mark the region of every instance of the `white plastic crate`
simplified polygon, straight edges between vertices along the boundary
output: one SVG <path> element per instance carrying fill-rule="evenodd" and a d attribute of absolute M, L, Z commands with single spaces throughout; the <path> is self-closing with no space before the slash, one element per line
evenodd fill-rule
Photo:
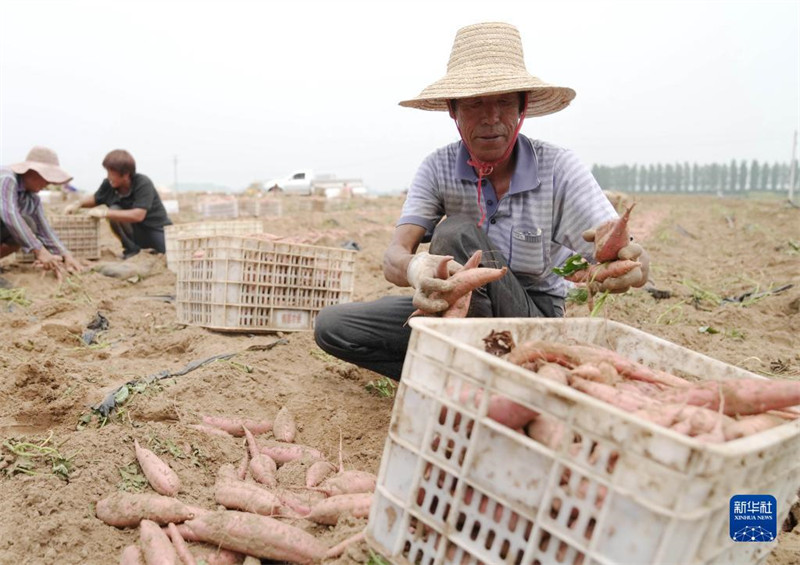
<path fill-rule="evenodd" d="M 352 301 L 356 251 L 235 236 L 214 236 L 205 238 L 178 239 L 176 305 L 178 321 L 221 331 L 265 332 L 311 330 L 318 311 L 326 306 Z"/>
<path fill-rule="evenodd" d="M 74 256 L 79 259 L 98 259 L 100 255 L 99 236 L 99 220 L 86 215 L 74 214 L 76 215 L 48 215 L 48 221 L 51 227 L 61 241 Z M 16 252 L 17 261 L 25 263 L 34 262 L 35 256 L 31 253 Z"/>
<path fill-rule="evenodd" d="M 178 246 L 178 238 L 204 237 L 216 235 L 243 235 L 263 233 L 264 228 L 263 221 L 251 219 L 239 219 L 237 220 L 207 221 L 176 224 L 165 226 L 165 246 L 167 267 L 174 272 L 176 272 L 175 264 Z"/>
<path fill-rule="evenodd" d="M 203 196 L 198 199 L 196 206 L 197 211 L 203 218 L 237 218 L 239 214 L 238 207 L 238 201 L 235 195 L 212 195 L 210 196 Z"/>
<path fill-rule="evenodd" d="M 251 198 L 241 197 L 238 202 L 238 210 L 240 216 L 264 217 L 280 217 L 282 214 L 282 200 L 274 197 Z"/>
<path fill-rule="evenodd" d="M 735 494 L 771 494 L 778 502 L 778 528 L 786 517 L 800 482 L 800 419 L 744 439 L 709 445 L 640 419 L 614 407 L 484 352 L 483 338 L 493 331 L 509 330 L 517 344 L 533 339 L 566 342 L 576 340 L 602 345 L 649 366 L 700 379 L 751 378 L 755 375 L 619 323 L 597 319 L 467 319 L 413 318 L 410 323 L 413 329 L 382 460 L 367 532 L 368 543 L 394 563 L 427 565 L 444 563 L 608 565 L 635 564 L 721 565 L 762 563 L 776 543 L 736 543 L 729 538 L 729 500 Z M 538 412 L 559 418 L 569 429 L 555 450 L 486 417 L 486 394 L 479 408 L 458 401 L 463 385 L 502 394 Z"/>

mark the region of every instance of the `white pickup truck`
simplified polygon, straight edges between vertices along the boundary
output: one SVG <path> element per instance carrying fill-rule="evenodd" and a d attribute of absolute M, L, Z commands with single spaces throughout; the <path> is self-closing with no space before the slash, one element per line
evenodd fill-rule
<path fill-rule="evenodd" d="M 315 175 L 311 170 L 296 171 L 285 177 L 271 179 L 263 184 L 266 189 L 272 191 L 278 190 L 287 194 L 312 195 L 318 195 L 330 198 L 345 196 L 362 195 L 366 193 L 366 189 L 361 179 L 353 178 L 340 179 L 330 174 Z"/>

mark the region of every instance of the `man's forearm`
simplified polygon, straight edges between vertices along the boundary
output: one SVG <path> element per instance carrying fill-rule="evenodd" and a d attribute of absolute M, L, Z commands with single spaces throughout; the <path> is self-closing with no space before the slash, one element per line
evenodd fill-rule
<path fill-rule="evenodd" d="M 413 256 L 408 250 L 398 245 L 393 245 L 388 247 L 384 255 L 383 262 L 383 270 L 386 280 L 398 286 L 405 287 L 410 286 L 407 277 L 407 273 L 408 265 Z"/>

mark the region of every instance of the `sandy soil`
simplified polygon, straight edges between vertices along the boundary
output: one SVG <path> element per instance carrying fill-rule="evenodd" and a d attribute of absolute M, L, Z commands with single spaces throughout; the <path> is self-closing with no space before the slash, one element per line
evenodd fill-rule
<path fill-rule="evenodd" d="M 133 439 L 160 453 L 179 474 L 184 484 L 182 500 L 213 509 L 213 475 L 223 463 L 237 464 L 243 455 L 242 441 L 203 434 L 191 428 L 205 414 L 271 419 L 283 405 L 291 409 L 299 425 L 298 442 L 318 448 L 336 462 L 341 432 L 345 468 L 377 472 L 393 403 L 365 386 L 378 376 L 332 358 L 317 349 L 310 333 L 246 335 L 223 334 L 177 324 L 174 305 L 162 297 L 174 294 L 175 275 L 166 269 L 164 258 L 141 255 L 129 261 L 143 276 L 122 280 L 91 271 L 59 285 L 25 265 L 5 262 L 5 278 L 26 291 L 30 306 L 0 302 L 3 346 L 0 353 L 0 436 L 4 442 L 0 475 L 0 564 L 116 564 L 123 547 L 137 540 L 138 530 L 111 528 L 93 516 L 96 500 L 118 489 L 143 489 L 134 459 Z M 651 252 L 653 287 L 672 293 L 670 298 L 657 300 L 643 289 L 618 297 L 607 305 L 603 314 L 722 361 L 775 378 L 800 379 L 800 256 L 797 249 L 800 212 L 775 199 L 720 199 L 711 197 L 649 196 L 639 197 L 632 230 Z M 339 210 L 305 210 L 295 213 L 286 205 L 282 217 L 269 219 L 266 230 L 277 234 L 310 237 L 318 244 L 337 246 L 350 239 L 359 243 L 355 296 L 364 301 L 390 293 L 405 293 L 383 280 L 379 262 L 402 203 L 398 196 L 358 201 Z M 179 377 L 164 379 L 130 396 L 115 415 L 102 422 L 88 409 L 121 384 L 222 353 L 237 353 L 231 362 L 216 362 Z M 783 535 L 768 565 L 800 564 L 800 527 Z M 363 529 L 365 520 L 349 519 L 335 527 L 300 525 L 330 545 Z M 98 311 L 111 323 L 94 346 L 81 345 L 80 336 Z M 302 483 L 304 464 L 291 464 L 280 470 L 281 484 Z M 40 457 L 24 459 L 8 450 L 22 441 L 41 446 Z M 368 559 L 363 543 L 348 551 L 337 563 L 358 563 Z M 103 262 L 113 263 L 119 247 L 105 230 Z M 715 302 L 712 297 L 733 298 L 753 293 L 745 302 Z M 568 316 L 587 316 L 587 307 L 570 306 Z M 282 336 L 287 342 L 269 349 L 252 346 L 269 346 Z M 795 286 L 775 294 L 769 292 L 788 283 Z"/>

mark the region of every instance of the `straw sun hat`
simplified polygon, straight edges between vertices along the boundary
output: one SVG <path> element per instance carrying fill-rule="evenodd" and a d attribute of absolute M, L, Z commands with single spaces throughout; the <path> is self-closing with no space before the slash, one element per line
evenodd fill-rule
<path fill-rule="evenodd" d="M 53 184 L 64 184 L 71 180 L 73 177 L 60 168 L 59 160 L 55 152 L 47 147 L 37 146 L 31 149 L 28 154 L 25 161 L 8 166 L 14 173 L 23 174 L 30 170 L 36 171 L 47 182 Z"/>
<path fill-rule="evenodd" d="M 427 110 L 448 111 L 447 100 L 522 91 L 530 93 L 526 116 L 541 116 L 559 111 L 566 107 L 575 96 L 575 91 L 570 88 L 550 85 L 528 73 L 525 66 L 520 35 L 516 27 L 505 23 L 479 23 L 462 28 L 457 32 L 448 63 L 446 76 L 426 88 L 415 98 L 400 102 L 401 106 Z"/>

